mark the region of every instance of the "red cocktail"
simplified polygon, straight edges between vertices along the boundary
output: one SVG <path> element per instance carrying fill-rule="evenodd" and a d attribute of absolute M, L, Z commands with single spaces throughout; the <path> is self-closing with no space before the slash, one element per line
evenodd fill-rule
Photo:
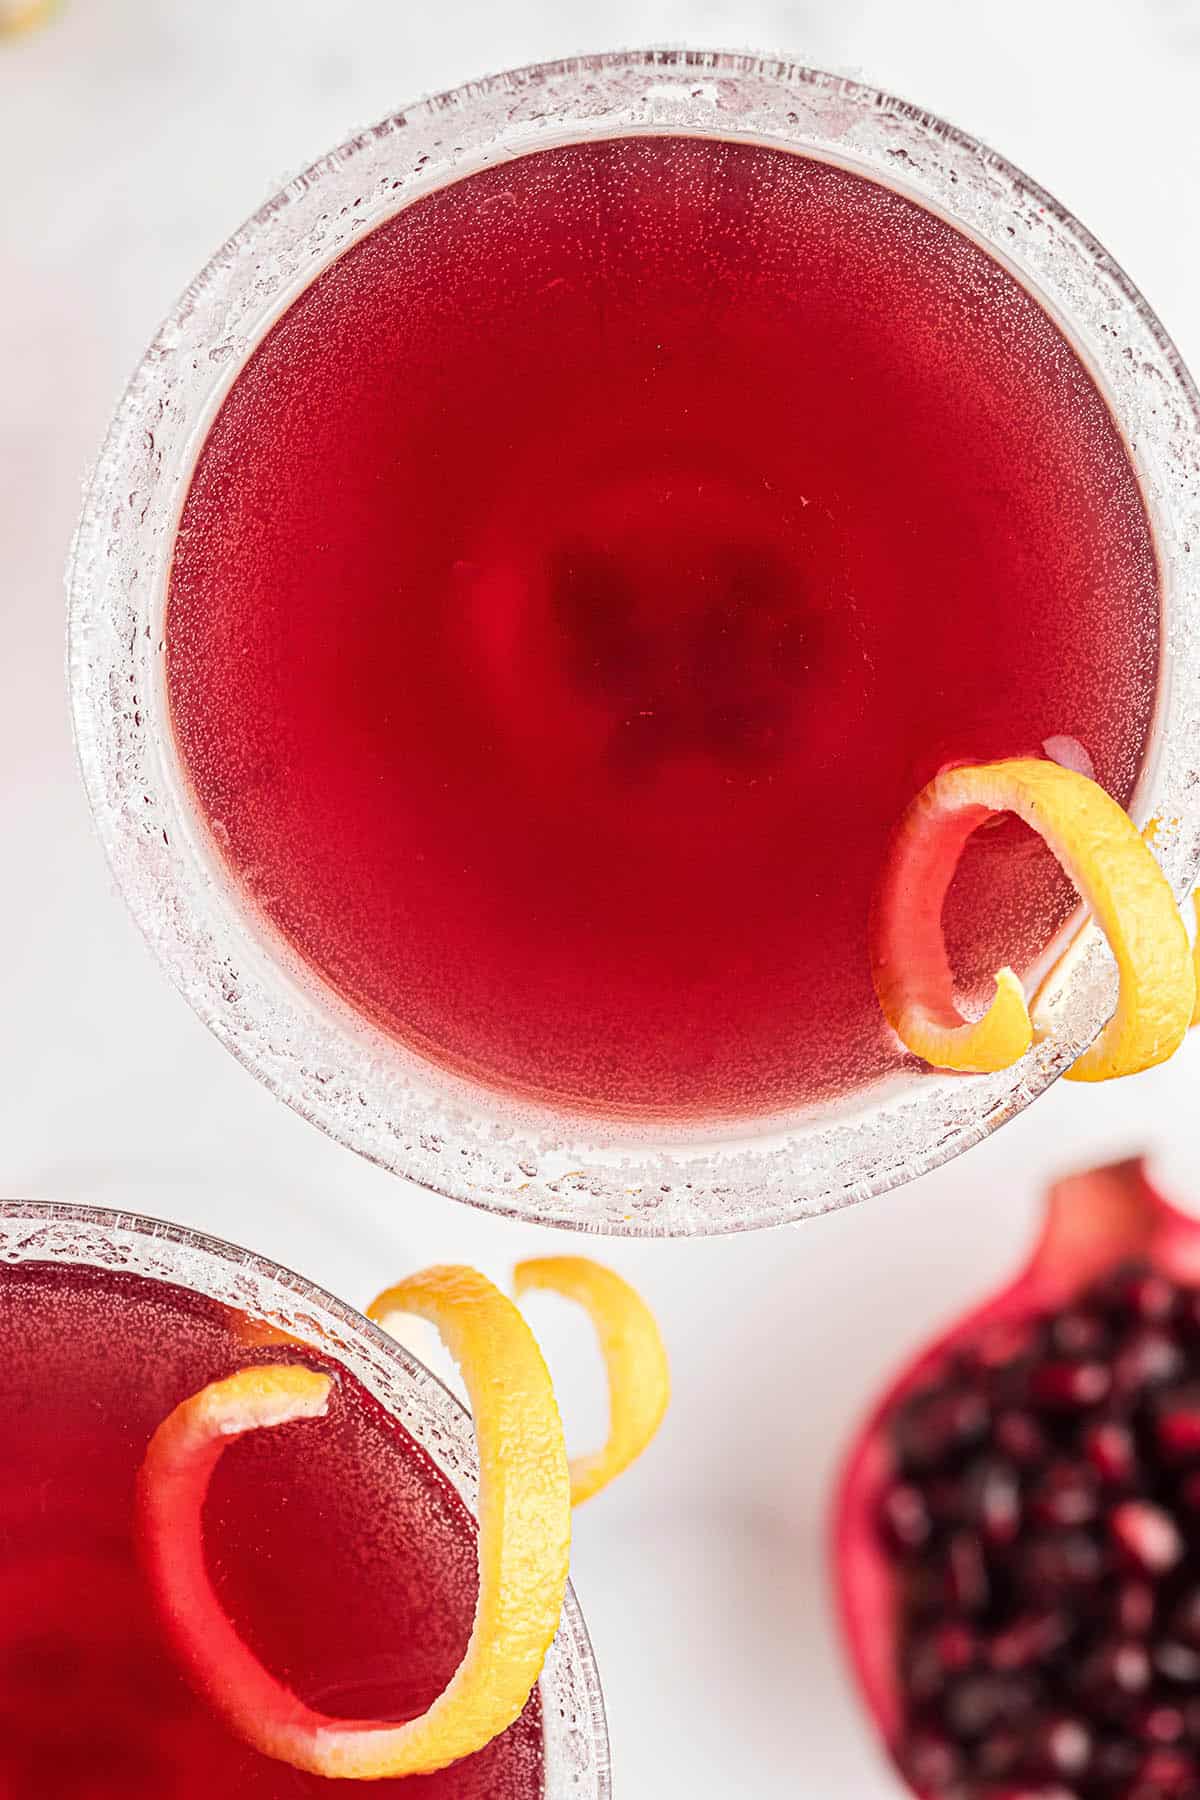
<path fill-rule="evenodd" d="M 393 125 L 356 145 L 355 198 L 338 211 L 298 192 L 293 231 L 259 223 L 289 262 L 268 268 L 269 307 L 232 251 L 178 322 L 186 342 L 229 368 L 137 401 L 174 484 L 154 500 L 153 597 L 144 621 L 121 834 L 142 834 L 134 904 L 161 939 L 181 929 L 162 909 L 161 871 L 198 857 L 208 870 L 202 927 L 176 961 L 206 963 L 202 1008 L 279 1089 L 358 1147 L 447 1191 L 547 1217 L 670 1231 L 760 1222 L 900 1179 L 1006 1116 L 1070 1060 L 1104 1005 L 1095 969 L 1067 990 L 1039 1052 L 1019 1073 L 964 1086 L 913 1072 L 880 1018 L 867 957 L 867 912 L 891 827 L 917 790 L 948 762 L 1048 754 L 1092 772 L 1123 805 L 1176 820 L 1165 863 L 1179 883 L 1197 848 L 1183 751 L 1168 714 L 1193 704 L 1188 684 L 1164 685 L 1163 622 L 1191 591 L 1181 470 L 1196 420 L 1142 405 L 1142 389 L 1162 380 L 1195 397 L 1151 314 L 1074 223 L 1018 175 L 930 119 L 846 83 L 748 59 L 632 56 L 515 75 L 405 121 L 401 174 Z M 972 843 L 946 911 L 951 955 L 968 995 L 1009 962 L 1033 989 L 1060 948 L 1075 898 L 1046 851 L 1011 822 Z M 296 979 L 258 1004 L 259 970 L 231 918 Z M 163 784 L 141 752 L 143 698 L 175 811 L 155 838 Z"/>
<path fill-rule="evenodd" d="M 1043 308 L 979 246 L 908 199 L 858 175 L 777 148 L 657 136 L 572 145 L 493 167 L 419 200 L 319 275 L 242 368 L 201 452 L 180 521 L 166 618 L 167 676 L 177 742 L 197 803 L 244 892 L 321 975 L 378 1023 L 438 1062 L 560 1104 L 673 1118 L 782 1111 L 849 1090 L 898 1062 L 869 980 L 867 913 L 890 831 L 909 798 L 948 761 L 1028 754 L 1070 736 L 1121 802 L 1131 799 L 1150 733 L 1158 678 L 1159 588 L 1151 529 L 1128 451 L 1092 377 Z M 962 970 L 987 978 L 1001 962 L 1031 969 L 1075 903 L 1049 852 L 1011 832 L 972 844 L 950 921 Z"/>
<path fill-rule="evenodd" d="M 204 1514 L 205 1556 L 222 1607 L 259 1658 L 306 1702 L 331 1715 L 402 1720 L 421 1714 L 453 1674 L 470 1634 L 477 1580 L 467 1420 L 434 1380 L 339 1303 L 231 1248 L 124 1215 L 14 1205 L 0 1210 L 0 1402 L 8 1426 L 0 1452 L 0 1789 L 13 1800 L 198 1800 L 221 1789 L 249 1800 L 335 1792 L 335 1784 L 266 1758 L 239 1741 L 189 1685 L 163 1632 L 138 1554 L 134 1482 L 150 1436 L 178 1403 L 212 1381 L 259 1361 L 306 1361 L 337 1376 L 320 1423 L 255 1433 L 224 1451 Z M 519 1722 L 476 1755 L 438 1774 L 379 1784 L 380 1791 L 510 1800 L 607 1792 L 601 1710 L 583 1629 L 571 1602 L 550 1665 Z M 262 1342 L 261 1311 L 304 1341 Z"/>

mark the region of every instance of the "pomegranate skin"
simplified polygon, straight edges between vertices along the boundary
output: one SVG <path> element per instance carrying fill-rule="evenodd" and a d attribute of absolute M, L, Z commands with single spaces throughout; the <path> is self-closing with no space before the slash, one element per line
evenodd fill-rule
<path fill-rule="evenodd" d="M 1095 1667 L 1094 1706 L 1112 1705 L 1113 1731 L 1133 1734 L 1133 1705 L 1141 1706 L 1143 1748 L 1124 1759 L 1124 1746 L 1105 1737 L 1092 1768 L 1112 1768 L 1112 1794 L 1153 1795 L 1164 1778 L 1186 1800 L 1200 1800 L 1200 1773 L 1193 1788 L 1189 1767 L 1200 1746 L 1179 1748 L 1170 1736 L 1178 1709 L 1159 1700 L 1161 1683 L 1183 1679 L 1187 1657 L 1200 1658 L 1178 1628 L 1163 1646 L 1164 1668 L 1149 1664 L 1140 1644 L 1153 1610 L 1153 1586 L 1180 1561 L 1182 1538 L 1200 1542 L 1200 1469 L 1180 1482 L 1186 1508 L 1190 1480 L 1198 1509 L 1173 1521 L 1141 1505 L 1139 1447 L 1120 1413 L 1131 1383 L 1162 1382 L 1155 1454 L 1200 1455 L 1200 1365 L 1193 1356 L 1191 1387 L 1183 1379 L 1172 1331 L 1197 1342 L 1200 1296 L 1179 1289 L 1200 1289 L 1200 1223 L 1171 1205 L 1151 1184 L 1139 1159 L 1064 1179 L 1050 1190 L 1038 1243 L 1019 1275 L 932 1339 L 886 1388 L 851 1445 L 835 1495 L 832 1526 L 836 1598 L 845 1646 L 866 1707 L 895 1762 L 921 1800 L 1077 1793 L 1069 1766 L 1072 1745 L 1081 1760 L 1089 1724 L 1069 1716 L 1054 1723 L 1021 1715 L 1020 1670 L 1056 1650 L 1063 1624 L 1055 1615 L 1020 1617 L 998 1633 L 1001 1686 L 954 1697 L 976 1749 L 975 1775 L 961 1772 L 961 1745 L 950 1728 L 943 1746 L 926 1718 L 929 1779 L 922 1780 L 904 1743 L 913 1693 L 936 1697 L 937 1681 L 948 1679 L 933 1649 L 902 1680 L 898 1657 L 906 1618 L 897 1573 L 905 1555 L 916 1558 L 932 1530 L 945 1461 L 1001 1450 L 995 1471 L 975 1478 L 982 1494 L 971 1517 L 978 1542 L 1009 1555 L 1015 1539 L 1058 1591 L 1084 1600 L 1105 1570 L 1113 1588 L 1112 1650 Z M 1029 1411 L 1012 1404 L 982 1432 L 966 1396 L 936 1382 L 965 1354 L 986 1374 L 1021 1356 L 1037 1333 L 1044 1347 L 1030 1384 Z M 1006 1779 L 1006 1742 L 1024 1743 L 1035 1728 L 1067 1761 L 1060 1769 L 1049 1753 L 1044 1777 Z M 968 1550 L 955 1544 L 969 1617 L 987 1617 L 988 1599 Z M 898 1523 L 916 1534 L 885 1541 L 879 1521 L 899 1485 Z M 1121 1345 L 1107 1340 L 1098 1294 L 1122 1321 Z M 1053 1439 L 1059 1419 L 1079 1449 L 1074 1461 L 1061 1459 Z M 944 1614 L 950 1627 L 964 1610 L 950 1574 Z M 995 1759 L 995 1778 L 980 1784 L 980 1757 Z M 1099 1519 L 1112 1536 L 1095 1549 Z M 1079 1781 L 1084 1794 L 1111 1790 Z M 1200 1708 L 1200 1685 L 1189 1697 Z"/>

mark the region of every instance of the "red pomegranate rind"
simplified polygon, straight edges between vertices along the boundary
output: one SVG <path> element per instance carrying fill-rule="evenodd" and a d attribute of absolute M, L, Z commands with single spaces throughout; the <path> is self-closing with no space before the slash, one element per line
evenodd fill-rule
<path fill-rule="evenodd" d="M 937 1373 L 955 1342 L 977 1340 L 1031 1316 L 1059 1310 L 1109 1270 L 1134 1259 L 1148 1262 L 1182 1282 L 1200 1284 L 1200 1224 L 1169 1204 L 1148 1181 L 1142 1160 L 1132 1159 L 1059 1181 L 1049 1192 L 1041 1235 L 1030 1259 L 1015 1280 L 962 1317 L 921 1351 L 881 1396 L 849 1450 L 835 1497 L 832 1526 L 836 1597 L 844 1643 L 866 1706 L 889 1748 L 895 1748 L 904 1718 L 896 1661 L 898 1602 L 893 1572 L 880 1540 L 878 1523 L 883 1497 L 898 1471 L 887 1424 L 904 1400 Z"/>
<path fill-rule="evenodd" d="M 903 1009 L 919 1008 L 941 1027 L 955 1028 L 963 1022 L 954 998 L 954 978 L 948 957 L 942 924 L 942 907 L 965 846 L 972 833 L 991 816 L 987 807 L 976 805 L 954 809 L 936 802 L 927 789 L 912 802 L 896 828 L 873 907 L 870 937 L 873 980 L 886 1018 L 895 1019 Z"/>
<path fill-rule="evenodd" d="M 833 1563 L 843 1637 L 864 1702 L 889 1744 L 899 1731 L 901 1713 L 899 1689 L 894 1663 L 895 1600 L 892 1570 L 879 1548 L 876 1519 L 893 1467 L 893 1454 L 881 1431 L 869 1429 L 859 1441 L 845 1469 L 834 1517 Z"/>
<path fill-rule="evenodd" d="M 1132 1159 L 1061 1180 L 1049 1192 L 1042 1233 L 1029 1265 L 1015 1287 L 1024 1289 L 1029 1311 L 1055 1308 L 1109 1269 L 1127 1260 L 1145 1259 L 1181 1283 L 1200 1284 L 1200 1224 L 1169 1203 L 1148 1180 L 1142 1159 Z"/>

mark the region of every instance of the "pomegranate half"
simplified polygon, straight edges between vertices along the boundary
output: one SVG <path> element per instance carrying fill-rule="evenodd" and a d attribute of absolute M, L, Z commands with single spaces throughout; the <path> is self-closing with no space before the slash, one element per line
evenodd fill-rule
<path fill-rule="evenodd" d="M 1019 1276 L 926 1347 L 883 1393 L 851 1448 L 837 1492 L 833 1529 L 837 1596 L 844 1636 L 864 1700 L 902 1777 L 923 1800 L 1200 1800 L 1200 1223 L 1171 1206 L 1152 1186 L 1138 1160 L 1062 1180 L 1050 1192 L 1038 1247 Z"/>

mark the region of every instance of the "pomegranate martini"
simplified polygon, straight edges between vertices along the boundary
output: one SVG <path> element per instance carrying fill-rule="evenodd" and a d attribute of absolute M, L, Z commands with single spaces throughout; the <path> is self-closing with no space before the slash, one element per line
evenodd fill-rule
<path fill-rule="evenodd" d="M 421 155 L 395 120 L 316 171 L 334 184 L 319 216 L 299 189 L 287 196 L 302 253 L 251 278 L 231 246 L 181 310 L 168 350 L 205 344 L 202 374 L 147 365 L 133 391 L 144 438 L 126 489 L 160 521 L 144 604 L 85 522 L 76 577 L 75 696 L 84 759 L 102 827 L 138 915 L 159 944 L 182 929 L 184 987 L 228 1042 L 281 1093 L 359 1149 L 452 1194 L 537 1217 L 624 1230 L 717 1230 L 793 1216 L 900 1180 L 990 1130 L 1067 1066 L 1104 1016 L 1106 988 L 1096 960 L 1061 986 L 1052 1028 L 1018 1070 L 964 1084 L 920 1067 L 887 1026 L 872 984 L 867 921 L 892 829 L 911 799 L 944 768 L 1002 758 L 1051 758 L 1092 778 L 1135 817 L 1172 807 L 1166 875 L 1184 888 L 1197 850 L 1177 725 L 1195 695 L 1166 676 L 1193 647 L 1163 625 L 1185 601 L 1178 474 L 1196 445 L 1195 395 L 1152 314 L 1082 230 L 1014 171 L 925 116 L 834 78 L 747 58 L 645 53 L 524 72 L 416 110 Z M 1034 993 L 1078 920 L 1077 892 L 1034 832 L 1010 818 L 971 838 L 947 897 L 942 925 L 961 998 L 979 1004 L 1004 964 Z M 1132 338 L 1182 403 L 1171 428 L 1142 419 L 1124 357 Z M 137 619 L 132 659 L 89 627 L 112 613 L 114 578 Z M 95 714 L 114 660 L 135 692 L 115 734 Z M 204 903 L 165 906 L 186 861 Z M 1097 304 L 1066 306 L 1086 268 Z M 99 491 L 129 447 L 109 443 Z"/>
<path fill-rule="evenodd" d="M 425 1713 L 453 1676 L 471 1637 L 478 1584 L 471 1422 L 438 1382 L 357 1313 L 290 1274 L 227 1245 L 129 1214 L 13 1202 L 0 1206 L 0 1398 L 9 1426 L 0 1455 L 0 1717 L 0 1789 L 11 1800 L 196 1800 L 222 1789 L 247 1800 L 273 1800 L 349 1790 L 247 1742 L 191 1673 L 205 1665 L 183 1631 L 187 1528 L 203 1534 L 207 1607 L 234 1644 L 228 1660 L 258 1662 L 331 1728 L 343 1720 L 411 1720 Z M 510 1727 L 450 1768 L 372 1783 L 372 1792 L 496 1800 L 605 1799 L 609 1792 L 603 1710 L 585 1630 L 570 1592 L 540 1684 Z M 297 1376 L 324 1388 L 321 1416 L 225 1420 L 203 1507 L 190 1508 L 184 1470 L 165 1453 L 148 1483 L 149 1444 L 168 1441 L 164 1424 L 231 1383 Z"/>

